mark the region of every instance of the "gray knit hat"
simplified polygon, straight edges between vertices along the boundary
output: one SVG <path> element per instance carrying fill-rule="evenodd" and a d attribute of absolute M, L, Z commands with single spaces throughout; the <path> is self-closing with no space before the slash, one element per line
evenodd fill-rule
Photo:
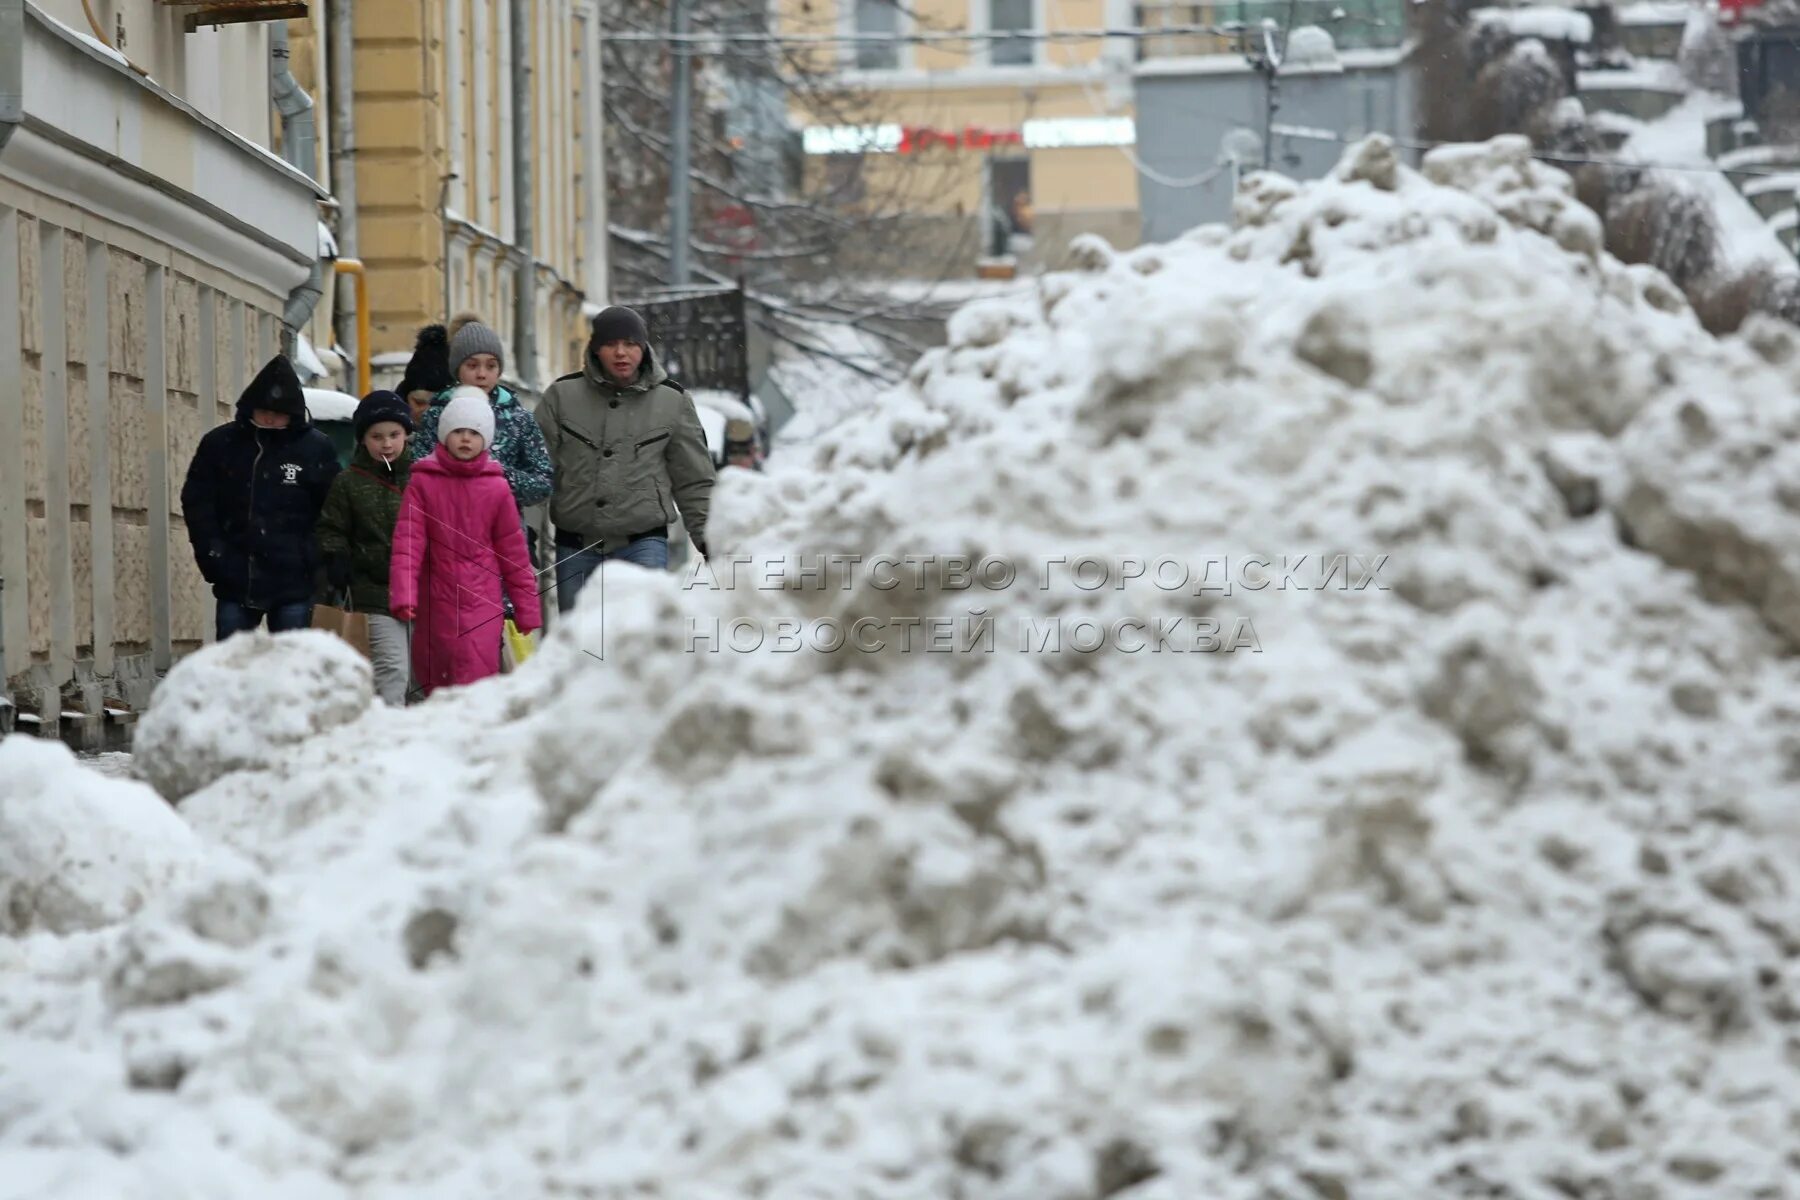
<path fill-rule="evenodd" d="M 448 358 L 449 368 L 452 378 L 456 380 L 463 360 L 478 354 L 492 354 L 503 370 L 505 365 L 503 346 L 499 335 L 492 329 L 478 321 L 471 321 L 459 327 L 449 339 Z"/>

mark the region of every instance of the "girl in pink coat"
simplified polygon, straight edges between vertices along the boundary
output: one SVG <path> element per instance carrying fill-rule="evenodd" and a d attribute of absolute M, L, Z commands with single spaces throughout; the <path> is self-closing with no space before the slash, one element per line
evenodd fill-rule
<path fill-rule="evenodd" d="M 500 672 L 505 613 L 501 587 L 512 601 L 516 626 L 526 633 L 541 627 L 540 601 L 515 502 L 502 467 L 486 452 L 494 432 L 493 408 L 479 388 L 456 388 L 439 421 L 439 431 L 448 434 L 429 455 L 414 465 L 393 536 L 390 578 L 390 608 L 396 619 L 413 622 L 412 657 L 415 675 L 425 695 L 443 686 L 468 684 Z"/>

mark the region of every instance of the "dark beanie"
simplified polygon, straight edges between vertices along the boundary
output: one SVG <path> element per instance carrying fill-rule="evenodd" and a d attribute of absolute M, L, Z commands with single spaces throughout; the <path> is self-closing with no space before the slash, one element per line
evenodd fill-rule
<path fill-rule="evenodd" d="M 306 414 L 304 394 L 301 382 L 292 364 L 285 356 L 277 355 L 264 366 L 241 394 L 238 403 L 238 412 L 242 414 L 262 410 L 286 414 L 294 418 L 304 418 Z"/>
<path fill-rule="evenodd" d="M 648 348 L 649 334 L 645 320 L 633 309 L 622 306 L 612 306 L 603 310 L 594 317 L 592 323 L 592 344 L 597 347 L 613 342 L 622 341 L 633 342 Z"/>
<path fill-rule="evenodd" d="M 410 408 L 401 396 L 392 391 L 377 390 L 371 392 L 363 398 L 356 408 L 353 419 L 355 435 L 359 441 L 374 424 L 385 422 L 399 423 L 409 435 L 415 430 Z"/>
<path fill-rule="evenodd" d="M 416 391 L 428 391 L 434 396 L 452 386 L 454 382 L 448 366 L 448 337 L 445 326 L 437 323 L 420 328 L 416 337 L 415 348 L 398 389 L 399 396 L 405 397 Z"/>

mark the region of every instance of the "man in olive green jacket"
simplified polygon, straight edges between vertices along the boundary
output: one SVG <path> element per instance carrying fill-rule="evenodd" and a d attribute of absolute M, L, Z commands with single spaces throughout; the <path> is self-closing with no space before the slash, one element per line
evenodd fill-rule
<path fill-rule="evenodd" d="M 716 471 L 692 400 L 653 359 L 646 322 L 633 309 L 614 306 L 596 315 L 582 370 L 558 379 L 545 392 L 535 412 L 555 470 L 550 514 L 556 529 L 558 611 L 569 612 L 590 575 L 606 560 L 620 560 L 655 569 L 667 568 L 669 525 L 680 515 L 699 554 L 706 554 L 705 525 Z"/>

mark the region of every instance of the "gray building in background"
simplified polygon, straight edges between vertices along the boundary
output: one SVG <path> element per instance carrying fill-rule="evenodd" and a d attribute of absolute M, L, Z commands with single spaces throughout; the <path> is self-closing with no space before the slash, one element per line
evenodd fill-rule
<path fill-rule="evenodd" d="M 1338 162 L 1345 145 L 1375 131 L 1411 139 L 1415 128 L 1416 90 L 1408 46 L 1342 50 L 1314 39 L 1304 55 L 1291 54 L 1278 76 L 1274 117 L 1269 123 L 1267 82 L 1242 57 L 1219 55 L 1146 59 L 1136 65 L 1136 151 L 1143 168 L 1138 179 L 1143 240 L 1163 242 L 1201 224 L 1229 221 L 1237 176 L 1263 167 L 1265 126 L 1272 123 L 1268 160 L 1270 169 L 1300 180 L 1320 177 Z M 1324 37 L 1317 28 L 1305 32 Z"/>

